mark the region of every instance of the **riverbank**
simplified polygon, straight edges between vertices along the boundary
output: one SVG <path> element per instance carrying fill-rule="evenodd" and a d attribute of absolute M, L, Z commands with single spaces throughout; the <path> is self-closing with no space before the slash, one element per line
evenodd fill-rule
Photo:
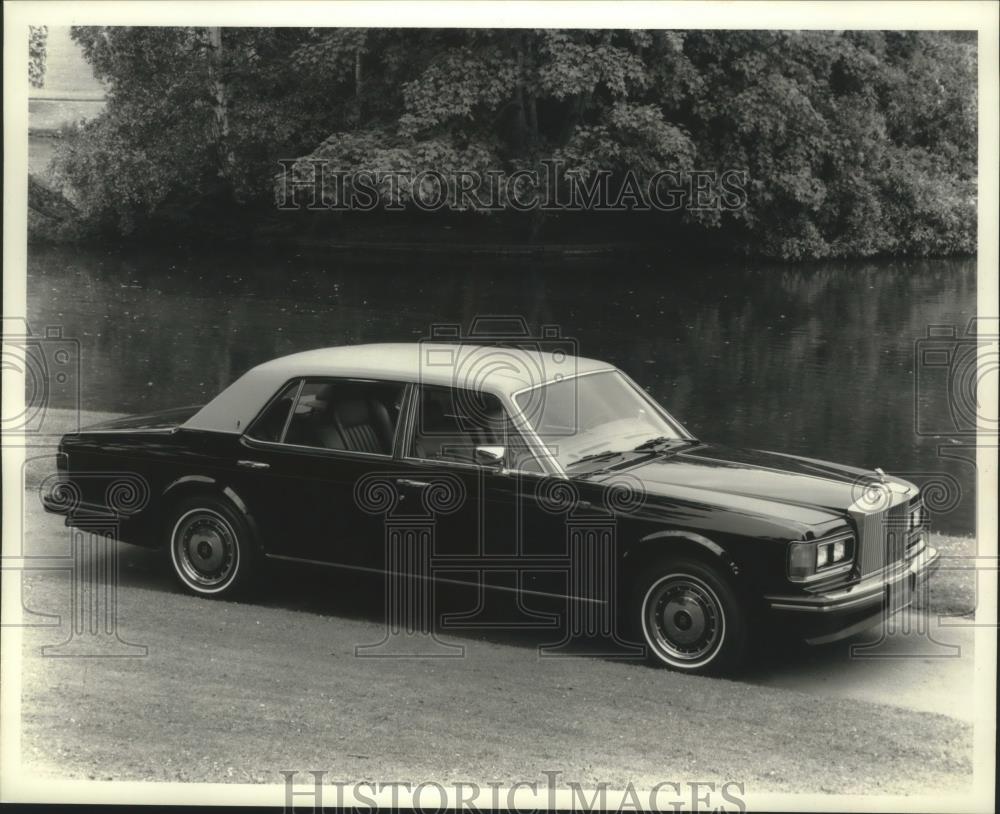
<path fill-rule="evenodd" d="M 216 249 L 220 246 L 276 248 L 346 252 L 414 253 L 479 257 L 576 257 L 658 253 L 694 261 L 727 261 L 747 254 L 705 234 L 687 234 L 674 224 L 642 225 L 649 219 L 640 213 L 627 221 L 608 213 L 600 216 L 574 215 L 550 223 L 545 232 L 537 232 L 527 223 L 500 216 L 439 215 L 435 218 L 409 213 L 387 213 L 359 218 L 349 213 L 244 210 L 233 205 L 214 207 L 201 215 L 178 211 L 164 220 L 125 235 L 108 232 L 82 219 L 73 203 L 56 190 L 54 182 L 44 174 L 29 175 L 29 246 L 75 245 L 105 249 L 112 245 L 123 250 L 154 246 Z"/>

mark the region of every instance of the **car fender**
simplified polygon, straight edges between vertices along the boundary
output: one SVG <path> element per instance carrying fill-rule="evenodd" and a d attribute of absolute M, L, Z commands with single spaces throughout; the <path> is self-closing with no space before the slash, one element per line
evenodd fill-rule
<path fill-rule="evenodd" d="M 642 537 L 625 552 L 623 560 L 626 567 L 635 566 L 637 562 L 646 562 L 657 557 L 667 550 L 673 553 L 691 553 L 717 563 L 728 574 L 735 578 L 739 578 L 742 572 L 737 562 L 723 546 L 710 538 L 692 531 L 668 529 L 653 532 Z M 663 543 L 669 544 L 668 549 Z"/>
<path fill-rule="evenodd" d="M 169 501 L 187 494 L 194 494 L 200 491 L 206 491 L 225 497 L 241 515 L 247 524 L 258 547 L 262 546 L 258 526 L 246 502 L 232 486 L 224 483 L 212 476 L 193 474 L 189 474 L 178 478 L 168 484 L 161 494 L 162 505 L 166 505 Z"/>

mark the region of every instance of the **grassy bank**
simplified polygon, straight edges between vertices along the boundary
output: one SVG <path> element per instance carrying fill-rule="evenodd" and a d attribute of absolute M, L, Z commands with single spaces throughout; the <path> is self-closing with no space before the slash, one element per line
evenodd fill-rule
<path fill-rule="evenodd" d="M 927 597 L 927 605 L 932 612 L 947 615 L 970 615 L 975 613 L 977 603 L 976 584 L 977 574 L 969 560 L 977 556 L 977 538 L 970 536 L 953 536 L 931 533 L 931 545 L 939 550 L 942 558 L 940 567 L 931 580 Z M 995 575 L 991 571 L 990 578 L 995 579 Z"/>

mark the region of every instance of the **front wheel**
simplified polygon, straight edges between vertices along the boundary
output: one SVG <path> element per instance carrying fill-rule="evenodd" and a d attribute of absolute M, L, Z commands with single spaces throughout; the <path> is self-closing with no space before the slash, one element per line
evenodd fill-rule
<path fill-rule="evenodd" d="M 731 672 L 739 666 L 746 655 L 749 633 L 745 609 L 736 592 L 726 578 L 711 566 L 694 559 L 677 559 L 655 563 L 639 581 L 632 614 L 640 629 L 652 661 L 679 671 L 697 674 Z"/>
<path fill-rule="evenodd" d="M 223 499 L 208 495 L 182 500 L 169 515 L 166 528 L 171 563 L 176 576 L 184 588 L 196 595 L 229 598 L 249 593 L 254 583 L 256 560 L 249 529 L 244 519 Z"/>

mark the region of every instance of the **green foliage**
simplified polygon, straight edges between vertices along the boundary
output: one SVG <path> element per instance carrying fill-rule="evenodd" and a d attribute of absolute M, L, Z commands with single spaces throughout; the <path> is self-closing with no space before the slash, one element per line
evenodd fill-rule
<path fill-rule="evenodd" d="M 974 252 L 976 237 L 976 43 L 966 36 L 939 32 L 638 31 L 399 29 L 224 29 L 221 52 L 212 48 L 205 29 L 77 28 L 73 33 L 97 73 L 112 88 L 105 113 L 79 130 L 57 157 L 56 167 L 90 221 L 120 233 L 134 231 L 184 206 L 258 204 L 270 202 L 279 158 L 322 157 L 339 169 L 407 172 L 512 171 L 556 158 L 584 177 L 606 170 L 619 179 L 631 172 L 640 182 L 660 171 L 746 171 L 748 203 L 737 210 L 695 209 L 658 215 L 685 230 L 694 244 L 707 239 L 738 251 L 791 260 L 824 257 Z M 379 188 L 383 204 L 408 205 L 408 189 Z"/>

